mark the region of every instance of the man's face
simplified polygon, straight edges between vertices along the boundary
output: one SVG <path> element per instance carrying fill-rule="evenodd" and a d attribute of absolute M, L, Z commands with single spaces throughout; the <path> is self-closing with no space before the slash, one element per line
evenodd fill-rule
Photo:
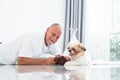
<path fill-rule="evenodd" d="M 50 27 L 48 28 L 46 33 L 45 36 L 45 42 L 47 46 L 48 46 L 55 43 L 59 38 L 61 34 L 61 31 L 59 27 L 57 26 L 53 26 L 55 27 Z"/>

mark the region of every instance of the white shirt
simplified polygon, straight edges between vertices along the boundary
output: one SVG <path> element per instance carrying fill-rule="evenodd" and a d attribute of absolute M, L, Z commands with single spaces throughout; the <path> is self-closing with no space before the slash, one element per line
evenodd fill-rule
<path fill-rule="evenodd" d="M 60 54 L 60 51 L 56 44 L 48 46 L 45 45 L 44 39 L 45 35 L 44 33 L 42 34 L 41 34 L 30 33 L 26 34 L 22 36 L 14 41 L 8 43 L 2 44 L 0 44 L 0 63 L 3 64 L 15 64 L 17 60 L 17 57 L 24 57 L 39 58 L 46 58 L 57 55 L 58 54 Z"/>

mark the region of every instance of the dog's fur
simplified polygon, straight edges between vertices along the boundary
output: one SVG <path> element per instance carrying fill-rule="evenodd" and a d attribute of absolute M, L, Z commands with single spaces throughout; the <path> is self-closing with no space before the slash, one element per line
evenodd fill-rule
<path fill-rule="evenodd" d="M 89 60 L 87 55 L 86 52 L 86 48 L 83 46 L 84 45 L 79 42 L 72 42 L 74 43 L 69 43 L 67 50 L 68 50 L 69 54 L 69 55 L 71 58 L 71 60 L 66 62 L 64 65 L 65 66 L 69 66 L 69 65 L 73 66 L 82 65 L 88 65 L 89 64 Z"/>

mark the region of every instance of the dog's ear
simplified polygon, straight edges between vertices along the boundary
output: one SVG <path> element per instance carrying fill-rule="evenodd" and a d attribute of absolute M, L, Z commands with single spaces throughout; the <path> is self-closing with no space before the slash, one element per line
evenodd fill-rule
<path fill-rule="evenodd" d="M 83 44 L 80 43 L 80 48 L 84 51 L 86 51 L 86 49 Z"/>
<path fill-rule="evenodd" d="M 86 51 L 86 48 L 83 46 L 80 48 L 84 51 Z"/>

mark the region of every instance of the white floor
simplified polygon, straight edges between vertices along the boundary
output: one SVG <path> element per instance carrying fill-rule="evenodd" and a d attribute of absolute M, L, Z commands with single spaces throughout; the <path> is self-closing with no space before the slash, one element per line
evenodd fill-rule
<path fill-rule="evenodd" d="M 0 65 L 0 80 L 119 80 L 120 78 L 120 65 L 101 65 L 85 66 L 71 66 L 67 67 L 59 66 L 48 66 L 32 65 L 26 65 L 22 66 L 21 64 L 21 66 L 15 65 Z"/>

